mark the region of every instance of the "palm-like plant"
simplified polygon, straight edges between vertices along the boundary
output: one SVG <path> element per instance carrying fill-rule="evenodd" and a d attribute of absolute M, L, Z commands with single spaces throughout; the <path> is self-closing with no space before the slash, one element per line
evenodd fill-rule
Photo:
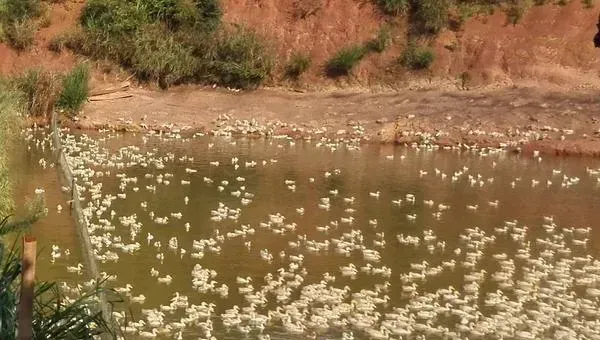
<path fill-rule="evenodd" d="M 99 284 L 93 289 L 84 293 L 74 300 L 65 297 L 55 283 L 45 282 L 36 283 L 34 294 L 33 319 L 33 339 L 63 339 L 67 340 L 84 339 L 91 339 L 98 335 L 106 335 L 112 338 L 116 337 L 109 324 L 104 318 L 97 302 L 97 298 L 104 288 Z M 0 339 L 17 339 L 17 326 L 18 293 L 22 267 L 16 242 L 9 249 L 0 241 Z M 12 224 L 7 218 L 0 222 L 0 238 L 9 233 L 15 232 L 27 227 L 41 215 L 31 213 L 29 218 Z"/>

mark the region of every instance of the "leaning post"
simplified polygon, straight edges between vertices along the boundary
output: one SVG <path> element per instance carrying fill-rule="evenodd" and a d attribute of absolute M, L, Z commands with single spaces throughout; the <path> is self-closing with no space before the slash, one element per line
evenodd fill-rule
<path fill-rule="evenodd" d="M 34 288 L 35 275 L 36 253 L 36 246 L 37 242 L 34 236 L 24 236 L 23 241 L 22 270 L 20 298 L 18 316 L 18 340 L 31 340 L 33 335 L 33 310 Z"/>

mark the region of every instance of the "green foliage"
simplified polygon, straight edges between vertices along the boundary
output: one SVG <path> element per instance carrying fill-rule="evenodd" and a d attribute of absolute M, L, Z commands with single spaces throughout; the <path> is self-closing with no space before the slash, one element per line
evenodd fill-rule
<path fill-rule="evenodd" d="M 384 13 L 391 15 L 398 15 L 407 13 L 410 7 L 409 0 L 378 0 L 377 3 Z"/>
<path fill-rule="evenodd" d="M 26 49 L 32 45 L 34 41 L 34 35 L 37 29 L 35 22 L 29 19 L 24 19 L 10 23 L 6 30 L 6 36 L 11 45 L 12 46 L 17 49 L 22 50 Z"/>
<path fill-rule="evenodd" d="M 224 29 L 218 32 L 212 48 L 208 55 L 205 58 L 205 66 L 202 67 L 208 71 L 208 75 L 212 81 L 223 85 L 232 86 L 238 88 L 254 88 L 261 84 L 269 75 L 271 71 L 273 63 L 271 54 L 263 40 L 254 33 L 242 27 L 236 27 L 232 29 Z"/>
<path fill-rule="evenodd" d="M 49 117 L 53 109 L 59 94 L 60 88 L 58 80 L 53 73 L 40 69 L 31 69 L 14 79 L 15 87 L 21 92 L 27 114 L 36 117 Z"/>
<path fill-rule="evenodd" d="M 66 36 L 62 35 L 58 35 L 53 37 L 52 37 L 48 45 L 48 49 L 53 52 L 58 53 L 62 52 L 64 48 L 65 48 L 67 43 L 67 39 Z"/>
<path fill-rule="evenodd" d="M 22 108 L 22 104 L 20 93 L 16 90 L 8 80 L 0 79 L 0 216 L 7 216 L 13 208 L 12 191 L 8 175 L 9 175 L 7 152 L 7 148 L 10 141 L 14 136 L 14 133 L 19 129 L 14 129 L 18 120 L 18 115 Z M 3 320 L 1 314 L 0 320 Z M 1 306 L 3 301 L 0 301 Z"/>
<path fill-rule="evenodd" d="M 424 47 L 420 47 L 415 44 L 411 42 L 403 52 L 398 61 L 401 65 L 410 69 L 417 70 L 428 69 L 435 59 L 433 51 L 428 48 Z"/>
<path fill-rule="evenodd" d="M 66 46 L 86 55 L 100 59 L 110 59 L 133 71 L 140 79 L 157 81 L 164 89 L 172 84 L 195 81 L 244 88 L 254 88 L 266 80 L 270 74 L 272 67 L 271 52 L 263 40 L 253 32 L 241 27 L 230 28 L 219 27 L 222 13 L 218 0 L 140 0 L 133 2 L 114 0 L 89 0 L 81 15 L 82 31 L 68 35 Z M 61 48 L 57 41 L 56 49 Z"/>
<path fill-rule="evenodd" d="M 367 42 L 365 47 L 368 51 L 380 53 L 384 51 L 391 43 L 391 31 L 388 25 L 383 25 L 379 30 L 375 38 Z"/>
<path fill-rule="evenodd" d="M 365 55 L 366 51 L 364 47 L 359 45 L 355 45 L 348 47 L 344 48 L 336 53 L 326 64 L 325 69 L 327 75 L 331 77 L 337 77 L 349 74 L 352 69 L 360 62 Z"/>
<path fill-rule="evenodd" d="M 89 80 L 89 70 L 87 64 L 79 64 L 72 69 L 69 73 L 65 75 L 62 82 L 63 88 L 57 102 L 57 106 L 72 113 L 76 113 L 87 99 L 89 90 L 88 84 Z"/>
<path fill-rule="evenodd" d="M 507 22 L 513 25 L 515 25 L 522 19 L 530 4 L 528 0 L 511 0 L 508 7 L 505 10 L 507 18 Z"/>
<path fill-rule="evenodd" d="M 11 21 L 20 21 L 31 18 L 36 17 L 40 14 L 41 9 L 40 0 L 4 0 L 4 4 L 5 12 Z"/>
<path fill-rule="evenodd" d="M 22 50 L 27 48 L 33 44 L 34 39 L 34 35 L 38 27 L 37 21 L 33 20 L 42 13 L 42 7 L 39 0 L 0 0 L 0 39 L 6 41 L 15 48 Z"/>
<path fill-rule="evenodd" d="M 293 79 L 298 79 L 302 74 L 308 70 L 311 65 L 312 61 L 310 56 L 302 53 L 297 52 L 292 55 L 286 67 L 285 72 L 286 77 Z"/>
<path fill-rule="evenodd" d="M 174 83 L 183 81 L 192 77 L 196 70 L 196 66 L 197 62 L 191 54 L 191 49 L 185 46 L 174 39 L 173 35 L 168 34 L 164 28 L 160 25 L 148 25 L 138 31 L 134 41 L 135 48 L 132 60 L 132 67 L 137 73 L 139 77 L 146 79 L 158 79 L 161 87 L 165 88 Z"/>
<path fill-rule="evenodd" d="M 66 299 L 55 283 L 41 282 L 36 284 L 34 291 L 33 316 L 33 340 L 49 339 L 93 339 L 99 335 L 106 334 L 115 337 L 108 323 L 104 320 L 96 302 L 96 298 L 104 289 L 98 286 L 70 302 Z M 16 243 L 9 249 L 0 241 L 0 339 L 16 339 L 18 301 L 20 281 L 23 268 Z M 4 219 L 0 224 L 0 236 L 8 232 L 15 232 L 16 228 L 7 228 L 8 220 Z"/>
<path fill-rule="evenodd" d="M 414 19 L 420 31 L 424 33 L 437 34 L 441 29 L 445 27 L 448 21 L 448 13 L 450 6 L 449 0 L 420 0 L 414 2 Z"/>

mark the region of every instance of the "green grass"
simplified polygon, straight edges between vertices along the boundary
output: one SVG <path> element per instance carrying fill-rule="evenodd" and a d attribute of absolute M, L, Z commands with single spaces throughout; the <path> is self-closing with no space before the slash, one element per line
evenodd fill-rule
<path fill-rule="evenodd" d="M 26 71 L 20 76 L 15 78 L 13 81 L 15 87 L 22 95 L 21 97 L 25 106 L 25 113 L 30 116 L 37 117 L 49 117 L 53 110 L 59 94 L 60 88 L 60 83 L 58 79 L 53 73 L 39 69 L 31 69 Z"/>
<path fill-rule="evenodd" d="M 410 42 L 407 46 L 398 60 L 401 65 L 407 68 L 414 70 L 419 70 L 428 69 L 435 60 L 435 55 L 431 49 L 424 47 L 418 46 L 414 43 Z"/>
<path fill-rule="evenodd" d="M 34 35 L 38 27 L 38 20 L 35 20 L 44 12 L 40 0 L 0 0 L 0 39 L 8 43 L 15 48 L 21 50 L 26 49 L 32 45 L 34 41 Z"/>
<path fill-rule="evenodd" d="M 23 109 L 21 95 L 12 85 L 10 81 L 6 79 L 0 79 L 0 216 L 8 216 L 12 211 L 14 207 L 14 203 L 12 197 L 12 187 L 9 180 L 8 157 L 7 158 L 9 145 L 18 130 L 16 128 L 18 121 L 18 116 Z"/>
<path fill-rule="evenodd" d="M 238 88 L 255 88 L 265 81 L 271 72 L 273 64 L 272 52 L 269 51 L 263 39 L 250 30 L 248 30 L 240 26 L 229 29 L 222 29 L 217 33 L 212 47 L 201 67 L 207 71 L 207 75 L 211 81 L 221 84 Z"/>
<path fill-rule="evenodd" d="M 312 63 L 311 57 L 307 54 L 296 52 L 291 57 L 286 66 L 285 70 L 285 74 L 288 78 L 296 80 L 305 72 L 309 69 Z"/>
<path fill-rule="evenodd" d="M 342 49 L 335 54 L 332 58 L 328 60 L 325 67 L 325 71 L 328 77 L 337 77 L 342 76 L 349 75 L 352 69 L 362 60 L 365 55 L 367 51 L 363 46 L 358 45 L 354 45 Z"/>
<path fill-rule="evenodd" d="M 62 81 L 62 92 L 61 92 L 57 102 L 57 106 L 73 114 L 77 113 L 87 99 L 89 90 L 89 67 L 85 64 L 79 64 L 72 69 L 69 73 L 65 75 Z"/>
<path fill-rule="evenodd" d="M 130 70 L 141 80 L 156 81 L 164 89 L 173 84 L 192 82 L 203 83 L 216 83 L 220 85 L 239 88 L 255 88 L 269 78 L 273 63 L 272 51 L 262 38 L 252 31 L 240 26 L 227 27 L 220 23 L 222 12 L 218 0 L 140 0 L 133 2 L 114 0 L 89 0 L 81 15 L 81 31 L 70 34 L 64 45 L 80 53 L 98 59 L 109 59 Z M 59 50 L 61 45 L 57 42 L 54 49 Z"/>
<path fill-rule="evenodd" d="M 409 0 L 377 0 L 377 3 L 383 12 L 390 15 L 398 15 L 407 13 L 410 7 L 410 3 Z"/>
<path fill-rule="evenodd" d="M 415 6 L 414 11 L 414 21 L 419 31 L 426 34 L 437 34 L 447 25 L 449 17 L 449 10 L 451 4 L 449 0 L 420 0 L 415 2 L 414 1 Z"/>
<path fill-rule="evenodd" d="M 391 41 L 391 30 L 388 25 L 383 25 L 378 31 L 376 37 L 371 40 L 367 42 L 365 46 L 368 51 L 374 52 L 381 53 L 390 45 Z"/>
<path fill-rule="evenodd" d="M 30 47 L 34 42 L 34 36 L 37 29 L 37 25 L 33 20 L 29 19 L 23 19 L 10 23 L 6 28 L 5 33 L 9 43 L 15 48 L 19 50 L 24 50 Z"/>

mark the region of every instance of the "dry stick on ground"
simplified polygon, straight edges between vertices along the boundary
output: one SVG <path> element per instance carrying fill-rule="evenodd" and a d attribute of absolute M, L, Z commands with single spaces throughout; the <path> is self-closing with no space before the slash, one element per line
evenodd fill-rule
<path fill-rule="evenodd" d="M 33 332 L 32 326 L 33 316 L 34 283 L 35 279 L 36 252 L 36 246 L 37 242 L 34 236 L 25 236 L 23 239 L 23 248 L 22 267 L 21 292 L 19 306 L 19 313 L 18 336 L 18 340 L 32 340 Z"/>

